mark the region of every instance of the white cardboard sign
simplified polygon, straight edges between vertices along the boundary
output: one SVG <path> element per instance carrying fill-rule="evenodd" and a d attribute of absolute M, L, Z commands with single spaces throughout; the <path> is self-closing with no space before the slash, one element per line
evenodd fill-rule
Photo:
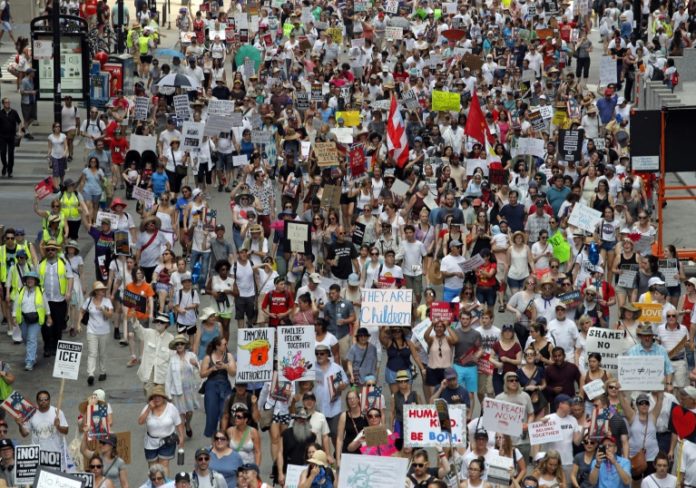
<path fill-rule="evenodd" d="M 53 377 L 63 379 L 77 380 L 79 376 L 79 368 L 83 347 L 82 343 L 63 341 L 59 341 L 57 347 L 56 356 L 54 364 Z"/>
<path fill-rule="evenodd" d="M 562 441 L 563 437 L 560 425 L 556 422 L 552 421 L 541 421 L 528 424 L 529 437 L 531 445 L 543 444 Z"/>
<path fill-rule="evenodd" d="M 482 419 L 482 425 L 489 431 L 505 434 L 515 437 L 519 437 L 522 433 L 522 428 L 527 416 L 524 406 L 490 398 L 484 398 L 484 411 Z"/>
<path fill-rule="evenodd" d="M 664 388 L 664 358 L 661 356 L 618 356 L 618 376 L 619 382 L 623 391 L 662 391 Z"/>

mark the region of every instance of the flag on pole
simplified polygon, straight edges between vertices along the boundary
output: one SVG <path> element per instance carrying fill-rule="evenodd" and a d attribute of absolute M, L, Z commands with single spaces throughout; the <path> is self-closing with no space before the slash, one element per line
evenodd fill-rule
<path fill-rule="evenodd" d="M 405 166 L 408 160 L 409 152 L 408 142 L 405 130 L 405 125 L 398 107 L 396 97 L 392 94 L 387 124 L 387 141 L 388 153 L 395 161 L 397 166 L 401 168 Z"/>
<path fill-rule="evenodd" d="M 484 115 L 481 108 L 477 93 L 474 91 L 467 120 L 465 126 L 464 131 L 466 135 L 474 139 L 484 146 L 487 139 L 486 134 L 487 130 L 487 126 Z"/>

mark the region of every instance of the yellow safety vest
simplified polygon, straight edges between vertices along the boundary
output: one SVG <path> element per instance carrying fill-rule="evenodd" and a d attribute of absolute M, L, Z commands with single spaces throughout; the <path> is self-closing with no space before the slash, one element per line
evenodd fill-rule
<path fill-rule="evenodd" d="M 23 287 L 18 270 L 18 262 L 9 270 L 10 276 L 10 280 L 11 292 L 10 297 L 11 301 L 16 301 L 17 295 L 20 289 Z M 31 266 L 27 264 L 27 268 L 25 273 L 31 271 Z"/>
<path fill-rule="evenodd" d="M 59 223 L 58 232 L 56 236 L 52 236 L 49 231 L 49 227 L 45 227 L 43 231 L 42 241 L 45 243 L 52 239 L 56 241 L 56 243 L 61 247 L 64 239 L 64 221 L 62 218 Z"/>
<path fill-rule="evenodd" d="M 68 195 L 64 193 L 60 198 L 61 208 L 61 213 L 64 219 L 79 219 L 80 215 L 79 210 L 79 200 L 77 194 L 75 193 Z"/>
<path fill-rule="evenodd" d="M 149 43 L 152 37 L 143 35 L 139 37 L 137 41 L 140 55 L 147 55 L 149 51 Z"/>
<path fill-rule="evenodd" d="M 43 294 L 40 287 L 36 286 L 35 289 L 35 303 L 36 311 L 39 317 L 39 325 L 45 324 L 46 318 L 46 309 Z M 23 321 L 21 306 L 24 296 L 26 288 L 23 286 L 19 292 L 17 304 L 17 308 L 15 318 L 17 324 L 21 324 Z"/>
<path fill-rule="evenodd" d="M 58 258 L 57 263 L 58 263 L 57 268 L 59 283 L 59 287 L 61 295 L 65 296 L 67 291 L 67 285 L 68 281 L 66 277 L 66 266 L 65 262 L 62 258 Z M 40 283 L 41 287 L 44 287 L 46 269 L 47 267 L 47 260 L 43 259 L 39 266 L 39 271 Z"/>

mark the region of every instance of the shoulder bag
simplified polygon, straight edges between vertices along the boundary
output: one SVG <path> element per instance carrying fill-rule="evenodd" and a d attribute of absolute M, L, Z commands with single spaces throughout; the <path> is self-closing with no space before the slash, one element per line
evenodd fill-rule
<path fill-rule="evenodd" d="M 630 457 L 631 467 L 631 475 L 639 475 L 643 473 L 647 469 L 647 465 L 645 445 L 646 440 L 648 423 L 650 421 L 648 417 L 645 427 L 642 446 L 640 450 L 634 455 Z"/>
<path fill-rule="evenodd" d="M 87 326 L 89 321 L 90 316 L 89 307 L 91 303 L 92 299 L 90 298 L 89 300 L 86 308 L 81 319 L 81 324 Z"/>

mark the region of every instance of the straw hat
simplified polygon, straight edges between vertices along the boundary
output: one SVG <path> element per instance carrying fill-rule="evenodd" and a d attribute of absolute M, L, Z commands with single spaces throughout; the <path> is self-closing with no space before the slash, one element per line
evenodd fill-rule
<path fill-rule="evenodd" d="M 169 396 L 166 393 L 164 386 L 160 385 L 155 385 L 150 391 L 147 398 L 148 402 L 155 396 L 159 396 L 167 400 L 170 400 Z"/>
<path fill-rule="evenodd" d="M 154 222 L 157 229 L 158 231 L 161 227 L 162 223 L 161 224 L 161 219 L 155 216 L 149 216 L 142 220 L 142 221 L 140 225 L 140 232 L 144 232 L 146 227 L 150 222 Z"/>
<path fill-rule="evenodd" d="M 60 247 L 55 240 L 51 239 L 45 243 L 44 248 L 47 249 L 53 248 L 54 249 L 60 249 Z"/>
<path fill-rule="evenodd" d="M 75 249 L 77 255 L 80 253 L 80 250 L 78 242 L 74 240 L 68 240 L 64 245 L 65 251 L 69 248 L 71 248 Z"/>
<path fill-rule="evenodd" d="M 177 345 L 179 344 L 183 344 L 188 347 L 190 343 L 188 339 L 185 335 L 181 334 L 178 334 L 169 344 L 169 349 L 174 350 L 176 350 Z"/>
<path fill-rule="evenodd" d="M 107 288 L 103 283 L 99 281 L 95 281 L 93 285 L 91 293 L 92 295 L 97 291 L 102 290 L 106 290 Z"/>
<path fill-rule="evenodd" d="M 328 458 L 326 454 L 323 450 L 316 450 L 313 454 L 311 458 L 307 460 L 307 463 L 317 465 L 323 467 L 328 466 Z"/>

